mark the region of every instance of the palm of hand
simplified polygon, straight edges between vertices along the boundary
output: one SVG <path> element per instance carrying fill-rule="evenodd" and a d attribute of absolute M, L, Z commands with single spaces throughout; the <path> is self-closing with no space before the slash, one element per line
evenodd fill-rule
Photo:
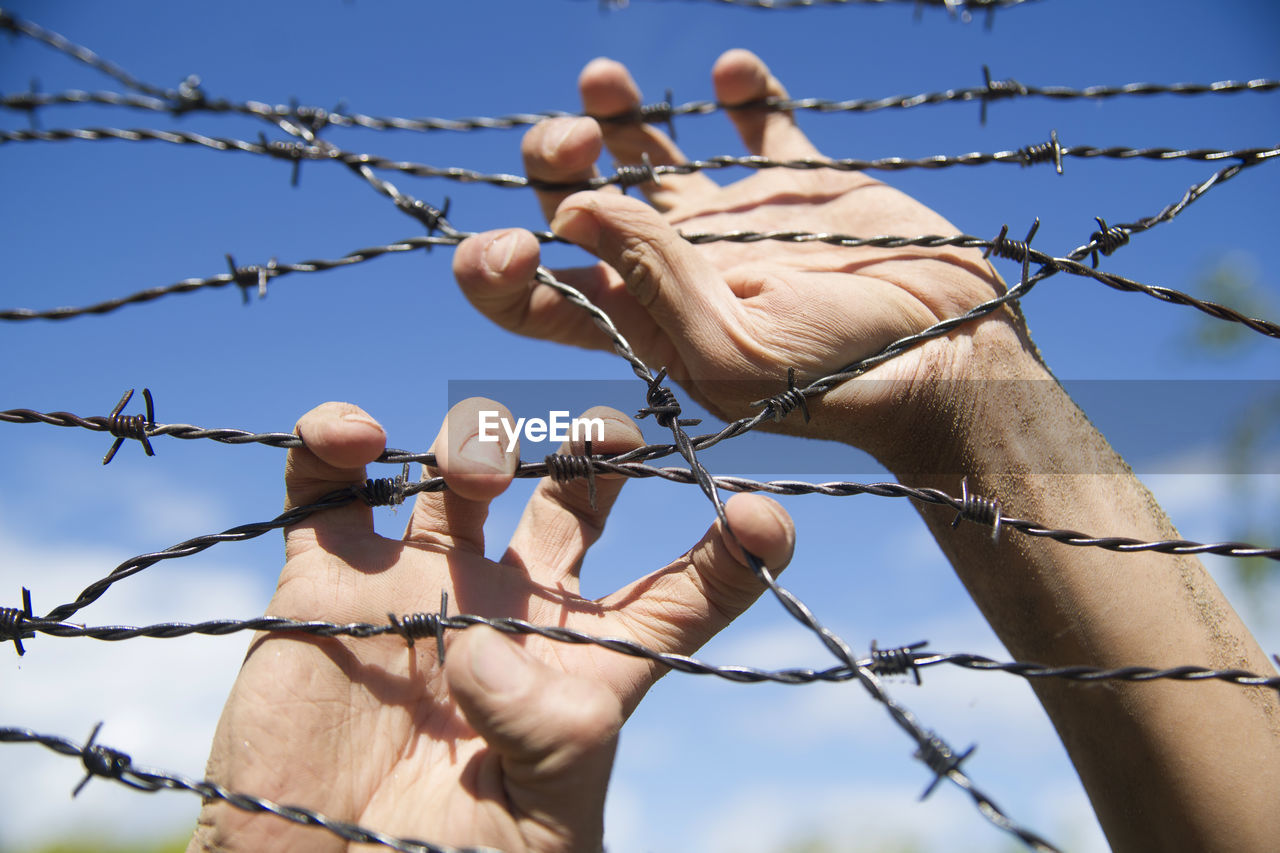
<path fill-rule="evenodd" d="M 616 728 L 664 671 L 651 662 L 587 645 L 566 645 L 530 636 L 521 652 L 533 665 L 511 658 L 511 644 L 479 628 L 449 633 L 445 668 L 440 667 L 431 637 L 409 648 L 399 635 L 344 640 L 273 634 L 255 639 L 219 725 L 208 776 L 231 787 L 394 834 L 462 845 L 489 845 L 508 852 L 589 850 L 597 837 Z M 479 408 L 501 408 L 490 401 L 468 401 L 456 407 L 435 445 L 450 491 L 419 495 L 403 541 L 376 534 L 368 507 L 353 505 L 316 514 L 287 531 L 287 561 L 268 612 L 272 615 L 337 622 L 386 623 L 388 615 L 438 611 L 441 591 L 449 592 L 452 613 L 514 617 L 599 635 L 627 638 L 659 651 L 690 654 L 750 603 L 762 588 L 729 551 L 715 529 L 679 560 L 595 602 L 579 595 L 578 573 L 587 548 L 598 535 L 623 481 L 600 479 L 596 508 L 592 508 L 583 483 L 540 483 L 502 560 L 484 558 L 483 525 L 489 501 L 509 483 L 519 452 L 491 460 L 504 468 L 481 468 L 458 454 L 469 438 L 455 433 Z M 352 406 L 327 403 L 298 422 L 308 448 L 292 451 L 287 479 L 291 504 L 301 504 L 365 476 L 357 466 L 379 455 L 383 445 L 380 428 Z M 202 817 L 207 849 L 344 850 L 346 843 L 331 835 L 213 806 Z M 752 495 L 729 505 L 748 547 L 780 566 L 790 548 L 785 515 Z M 620 412 L 591 410 L 606 417 L 604 452 L 622 452 L 641 443 L 638 430 Z M 477 686 L 487 674 L 516 701 L 511 709 Z M 529 739 L 562 743 L 546 755 L 526 755 Z M 547 686 L 511 683 L 534 671 L 549 680 Z"/>

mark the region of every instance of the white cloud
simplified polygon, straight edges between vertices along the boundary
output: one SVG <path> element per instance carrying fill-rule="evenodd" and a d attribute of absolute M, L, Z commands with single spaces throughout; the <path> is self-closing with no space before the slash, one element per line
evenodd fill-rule
<path fill-rule="evenodd" d="M 907 849 L 934 851 L 969 851 L 997 849 L 1006 846 L 1008 837 L 978 816 L 967 796 L 957 790 L 941 788 L 926 802 L 919 802 L 919 789 L 898 784 L 870 781 L 851 784 L 767 783 L 751 786 L 720 803 L 700 820 L 687 848 L 717 853 L 777 853 L 789 844 L 810 840 L 822 840 L 839 853 Z M 1058 812 L 1056 824 L 1080 819 L 1078 800 L 1056 799 L 1049 810 Z M 1106 850 L 1097 839 L 1080 838 L 1072 849 L 1079 852 Z M 1025 816 L 1013 815 L 1036 830 L 1038 825 Z M 1041 834 L 1051 835 L 1041 827 Z"/>
<path fill-rule="evenodd" d="M 99 742 L 130 754 L 137 764 L 201 777 L 213 730 L 249 639 L 248 633 L 221 637 L 191 637 L 168 640 L 141 638 L 115 643 L 87 639 L 38 636 L 24 642 L 28 654 L 1 658 L 6 688 L 0 699 L 0 725 L 24 727 L 81 741 L 97 721 L 104 722 Z M 174 791 L 145 796 L 106 780 L 93 780 L 73 804 L 69 793 L 84 773 L 78 762 L 34 746 L 5 746 L 5 761 L 10 768 L 21 762 L 22 772 L 0 776 L 0 800 L 10 804 L 0 834 L 0 845 L 27 846 L 70 835 L 133 839 L 180 834 L 192 825 L 200 799 Z M 132 624 L 219 617 L 248 617 L 265 608 L 264 585 L 246 573 L 204 560 L 196 571 L 168 572 L 149 570 L 165 577 L 134 577 L 115 585 L 101 603 L 86 609 L 84 618 L 96 625 L 111 619 Z M 5 604 L 23 583 L 33 589 L 37 613 L 74 597 L 87 580 L 103 575 L 121 558 L 109 549 L 24 541 L 19 531 L 0 529 L 0 590 L 5 590 Z"/>

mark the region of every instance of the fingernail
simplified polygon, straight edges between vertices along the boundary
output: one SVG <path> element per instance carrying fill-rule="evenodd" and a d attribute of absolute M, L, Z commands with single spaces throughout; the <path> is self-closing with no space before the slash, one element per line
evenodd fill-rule
<path fill-rule="evenodd" d="M 342 415 L 340 420 L 347 423 L 366 425 L 378 428 L 382 427 L 370 416 L 362 412 L 349 412 Z"/>
<path fill-rule="evenodd" d="M 484 250 L 482 254 L 482 262 L 488 275 L 497 278 L 502 278 L 512 260 L 518 243 L 518 239 L 515 233 L 507 232 L 493 239 Z"/>
<path fill-rule="evenodd" d="M 558 159 L 559 153 L 564 144 L 582 119 L 565 119 L 554 126 L 548 133 L 544 150 L 544 155 L 547 160 Z"/>
<path fill-rule="evenodd" d="M 579 207 L 575 207 L 557 213 L 550 225 L 551 230 L 558 236 L 589 250 L 594 250 L 598 245 L 600 237 L 600 224 L 593 214 Z"/>
<path fill-rule="evenodd" d="M 506 473 L 506 460 L 500 439 L 481 441 L 478 431 L 465 438 L 459 447 L 457 453 L 458 457 L 474 466 L 480 467 L 496 473 Z"/>
<path fill-rule="evenodd" d="M 532 666 L 532 661 L 524 650 L 511 641 L 491 629 L 485 629 L 473 642 L 470 651 L 470 670 L 477 682 L 486 692 L 496 695 L 518 695 L 526 689 L 536 675 Z"/>

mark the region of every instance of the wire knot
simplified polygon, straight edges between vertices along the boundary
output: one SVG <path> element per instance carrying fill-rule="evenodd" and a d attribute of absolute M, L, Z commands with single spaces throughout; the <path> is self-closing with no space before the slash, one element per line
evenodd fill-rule
<path fill-rule="evenodd" d="M 23 608 L 7 607 L 0 608 L 0 642 L 9 640 L 13 641 L 20 657 L 26 653 L 21 640 L 33 638 L 36 634 L 33 630 L 24 627 L 24 622 L 34 619 L 29 588 L 24 587 L 22 591 L 23 595 Z"/>
<path fill-rule="evenodd" d="M 1109 227 L 1104 219 L 1100 217 L 1094 217 L 1100 229 L 1091 235 L 1091 243 L 1093 247 L 1091 251 L 1092 259 L 1092 266 L 1096 269 L 1098 265 L 1098 255 L 1110 256 L 1116 250 L 1129 242 L 1131 233 L 1126 228 L 1119 226 L 1113 226 Z"/>
<path fill-rule="evenodd" d="M 449 209 L 450 201 L 446 196 L 443 209 L 438 209 L 422 200 L 405 196 L 399 196 L 394 201 L 397 207 L 417 219 L 426 227 L 428 235 L 432 234 L 437 230 L 447 231 L 448 224 L 446 219 Z"/>
<path fill-rule="evenodd" d="M 942 780 L 958 769 L 962 763 L 974 752 L 976 746 L 971 746 L 958 756 L 949 745 L 933 732 L 926 732 L 927 736 L 921 741 L 914 757 L 924 762 L 934 774 L 934 778 L 926 788 L 919 799 L 923 800 L 928 797 Z"/>
<path fill-rule="evenodd" d="M 661 102 L 641 106 L 639 112 L 640 118 L 642 122 L 658 124 L 665 124 L 669 138 L 674 142 L 676 138 L 676 132 L 674 122 L 674 107 L 672 101 L 673 91 L 669 88 L 665 92 L 665 99 Z"/>
<path fill-rule="evenodd" d="M 1038 230 L 1040 220 L 1036 218 L 1026 237 L 1023 241 L 1008 240 L 1008 224 L 1002 225 L 1001 231 L 984 252 L 984 258 L 988 258 L 992 255 L 1018 262 L 1027 263 L 1030 255 L 1030 244 Z"/>
<path fill-rule="evenodd" d="M 266 266 L 257 265 L 237 266 L 233 256 L 229 253 L 225 255 L 233 283 L 241 289 L 243 304 L 249 304 L 249 289 L 256 286 L 259 300 L 267 296 L 267 283 L 269 279 L 279 274 L 276 258 L 272 258 Z"/>
<path fill-rule="evenodd" d="M 313 134 L 318 134 L 330 124 L 331 113 L 323 108 L 299 105 L 296 99 L 292 99 L 290 106 L 290 118 L 294 119 L 298 124 L 307 128 Z"/>
<path fill-rule="evenodd" d="M 1008 78 L 1001 80 L 993 80 L 988 66 L 983 64 L 982 69 L 984 80 L 984 91 L 979 95 L 980 101 L 980 123 L 985 126 L 987 119 L 987 108 L 990 101 L 1019 96 L 1028 94 L 1028 88 L 1013 78 Z M 990 17 L 987 24 L 990 26 Z"/>
<path fill-rule="evenodd" d="M 133 396 L 133 388 L 126 392 L 106 420 L 105 429 L 116 439 L 103 459 L 104 466 L 111 462 L 124 440 L 129 439 L 141 441 L 147 456 L 155 456 L 154 452 L 149 442 L 148 430 L 154 427 L 154 404 L 150 389 L 143 388 L 146 411 L 145 415 L 128 416 L 120 414 Z"/>
<path fill-rule="evenodd" d="M 700 423 L 701 419 L 683 419 L 679 417 L 682 411 L 673 391 L 661 384 L 667 375 L 667 368 L 663 367 L 653 379 L 649 380 L 649 388 L 646 394 L 647 407 L 640 409 L 637 414 L 638 419 L 653 415 L 660 426 L 670 429 L 673 425 L 684 426 L 694 426 Z"/>
<path fill-rule="evenodd" d="M 915 652 L 927 645 L 927 640 L 904 646 L 882 649 L 878 647 L 876 641 L 872 640 L 870 651 L 871 664 L 869 668 L 875 673 L 881 675 L 904 675 L 908 673 L 913 675 L 917 685 L 922 684 L 920 673 L 915 661 Z"/>
<path fill-rule="evenodd" d="M 754 407 L 762 407 L 772 414 L 775 422 L 779 422 L 791 412 L 798 408 L 802 411 L 805 423 L 809 422 L 811 417 L 803 389 L 799 388 L 795 380 L 795 368 L 788 368 L 787 389 L 779 394 L 759 400 L 753 401 L 750 405 Z"/>
<path fill-rule="evenodd" d="M 651 182 L 657 185 L 661 185 L 661 179 L 655 172 L 647 151 L 642 157 L 642 164 L 624 164 L 616 166 L 615 178 L 616 184 L 625 191 L 629 187 Z"/>
<path fill-rule="evenodd" d="M 32 78 L 27 92 L 8 96 L 3 99 L 4 105 L 14 110 L 27 112 L 30 129 L 37 132 L 40 128 L 40 124 L 37 118 L 37 112 L 44 104 L 41 97 L 39 79 Z"/>
<path fill-rule="evenodd" d="M 1063 149 L 1060 143 L 1055 129 L 1051 133 L 1050 141 L 1023 147 L 1018 153 L 1024 167 L 1046 162 L 1053 162 L 1058 175 L 1063 175 L 1062 157 Z"/>
<path fill-rule="evenodd" d="M 409 464 L 405 462 L 401 474 L 393 478 L 367 479 L 364 485 L 359 489 L 359 496 L 366 504 L 372 507 L 385 506 L 397 506 L 403 503 L 408 486 Z"/>
<path fill-rule="evenodd" d="M 991 537 L 993 542 L 998 542 L 1000 529 L 1002 521 L 1001 504 L 998 498 L 985 498 L 969 492 L 966 476 L 962 481 L 961 504 L 952 525 L 955 529 L 963 519 L 976 523 L 993 527 Z"/>
<path fill-rule="evenodd" d="M 268 140 L 265 134 L 259 133 L 259 142 L 265 153 L 272 157 L 296 162 L 305 159 L 311 159 L 313 152 L 313 146 L 304 141 L 290 140 Z"/>
<path fill-rule="evenodd" d="M 443 665 L 445 659 L 444 630 L 448 607 L 448 592 L 442 590 L 440 610 L 436 613 L 419 612 L 398 617 L 393 613 L 388 613 L 391 629 L 403 637 L 410 648 L 414 647 L 416 638 L 435 637 L 439 664 Z"/>
<path fill-rule="evenodd" d="M 120 751 L 94 743 L 103 723 L 99 722 L 94 727 L 81 753 L 82 763 L 86 770 L 86 775 L 73 791 L 73 796 L 77 796 L 93 776 L 98 776 L 118 780 L 131 768 L 131 757 Z"/>
<path fill-rule="evenodd" d="M 586 478 L 588 482 L 588 494 L 589 502 L 593 510 L 597 509 L 594 457 L 590 438 L 585 438 L 585 453 L 581 455 L 559 454 L 550 454 L 545 457 L 547 476 L 555 482 L 563 483 L 582 478 Z"/>
<path fill-rule="evenodd" d="M 190 74 L 180 84 L 168 110 L 176 117 L 192 111 L 204 108 L 207 104 L 207 97 L 201 86 L 201 79 L 198 75 Z"/>

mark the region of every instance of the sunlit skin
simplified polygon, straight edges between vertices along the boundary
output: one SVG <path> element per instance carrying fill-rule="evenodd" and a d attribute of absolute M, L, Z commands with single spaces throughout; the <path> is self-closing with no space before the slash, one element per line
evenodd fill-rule
<path fill-rule="evenodd" d="M 654 665 L 595 648 L 509 640 L 486 628 L 449 635 L 446 665 L 438 666 L 431 641 L 407 650 L 403 640 L 322 641 L 276 636 L 257 639 L 223 712 L 208 775 L 230 786 L 397 834 L 511 851 L 600 851 L 604 799 L 618 728 L 660 674 Z M 931 210 L 863 174 L 770 170 L 723 187 L 696 173 L 642 185 L 648 204 L 615 191 L 538 195 L 553 231 L 598 257 L 600 264 L 555 273 L 603 307 L 649 365 L 666 366 L 686 391 L 723 417 L 741 417 L 753 401 L 783 391 L 789 367 L 803 378 L 824 375 L 1003 291 L 1004 284 L 976 251 L 955 249 L 854 249 L 778 243 L 690 245 L 679 232 L 792 229 L 860 234 L 949 234 L 958 230 Z M 690 653 L 759 596 L 761 589 L 716 529 L 676 562 L 597 602 L 578 598 L 577 575 L 621 484 L 601 479 L 598 510 L 590 509 L 584 483 L 541 483 L 501 561 L 483 559 L 483 524 L 489 501 L 508 484 L 516 458 L 489 444 L 493 455 L 466 461 L 467 430 L 454 426 L 436 440 L 450 492 L 418 497 L 403 541 L 374 535 L 369 509 L 357 505 L 320 514 L 287 531 L 287 561 L 269 613 L 300 618 L 382 621 L 388 612 L 435 611 L 444 588 L 460 612 L 515 616 L 635 639 L 651 648 Z M 1042 365 L 1018 312 L 1007 308 L 925 344 L 810 402 L 811 424 L 793 414 L 780 429 L 850 443 L 873 453 L 904 482 L 957 491 L 962 472 L 975 494 L 999 496 L 1005 512 L 1091 532 L 1154 539 L 1176 536 L 1173 525 Z M 1280 835 L 1280 703 L 1272 693 L 1224 685 L 1036 683 L 1115 850 L 1269 850 Z M 1275 670 L 1197 560 L 1150 554 L 1117 555 L 1005 534 L 997 544 L 978 524 L 951 529 L 954 512 L 922 507 L 921 515 L 983 613 L 1014 657 L 1052 664 L 1236 666 L 1265 674 Z M 527 231 L 503 230 L 475 236 L 456 248 L 453 267 L 463 294 L 494 323 L 528 336 L 603 350 L 611 343 L 580 310 L 534 280 L 540 246 Z M 525 134 L 523 152 L 529 177 L 569 184 L 592 176 L 602 151 L 623 164 L 680 162 L 684 156 L 660 129 L 580 118 L 543 121 Z M 304 416 L 297 428 L 307 448 L 291 451 L 285 480 L 291 506 L 358 481 L 385 444 L 381 427 L 351 405 L 330 403 Z M 325 833 L 215 805 L 205 809 L 191 850 L 343 850 L 346 844 Z M 728 501 L 729 520 L 744 545 L 774 567 L 785 565 L 794 543 L 790 520 L 773 502 L 746 494 Z M 788 114 L 729 110 L 747 151 L 778 159 L 820 156 Z M 786 94 L 758 57 L 740 49 L 721 56 L 711 72 L 717 100 L 728 105 Z M 643 102 L 625 67 L 596 59 L 578 80 L 585 113 L 612 116 Z M 600 452 L 619 452 L 640 443 L 635 427 L 615 412 Z M 481 401 L 469 401 L 448 423 L 473 423 Z"/>
<path fill-rule="evenodd" d="M 411 651 L 401 637 L 332 641 L 272 634 L 255 639 L 219 724 L 207 775 L 227 786 L 394 834 L 459 845 L 486 845 L 506 851 L 582 851 L 600 849 L 603 806 L 619 726 L 665 669 L 593 646 L 566 645 L 535 638 L 514 641 L 482 626 L 447 636 L 446 666 L 439 667 L 433 641 L 417 642 Z M 435 612 L 446 590 L 452 612 L 510 617 L 634 640 L 656 650 L 690 654 L 750 604 L 763 589 L 716 528 L 674 562 L 597 601 L 579 596 L 579 573 L 588 547 L 597 539 L 624 480 L 600 476 L 593 509 L 585 482 L 540 482 L 501 561 L 484 559 L 484 524 L 490 501 L 510 484 L 520 447 L 476 440 L 481 410 L 511 416 L 499 403 L 476 398 L 454 407 L 433 446 L 450 490 L 417 497 L 402 540 L 376 535 L 370 509 L 361 503 L 317 514 L 286 531 L 286 563 L 267 613 L 301 619 L 385 622 L 389 613 Z M 364 466 L 383 452 L 386 436 L 375 421 L 352 404 L 327 403 L 306 414 L 296 426 L 307 447 L 291 451 L 285 476 L 289 507 L 301 505 L 366 477 Z M 271 816 L 251 816 L 223 804 L 206 807 L 190 850 L 344 851 L 346 843 L 322 830 L 302 828 Z M 744 545 L 778 569 L 791 557 L 792 522 L 775 502 L 760 496 L 740 496 L 727 503 L 728 517 Z M 644 443 L 633 421 L 613 409 L 587 411 L 605 422 L 604 440 L 592 442 L 595 453 L 620 453 Z"/>

